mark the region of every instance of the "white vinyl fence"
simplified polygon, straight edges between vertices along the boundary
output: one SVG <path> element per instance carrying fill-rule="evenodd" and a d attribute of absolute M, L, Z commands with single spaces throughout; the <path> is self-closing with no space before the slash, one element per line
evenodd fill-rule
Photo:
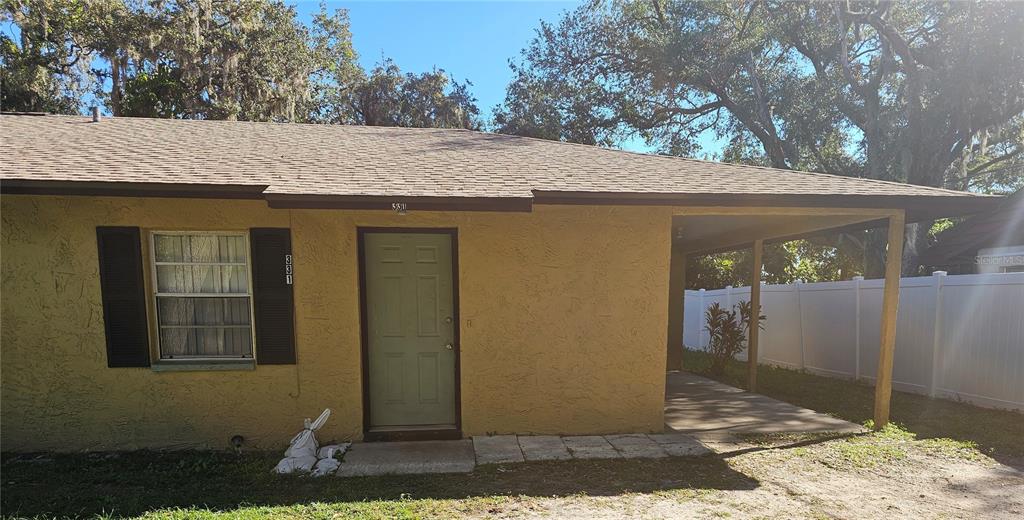
<path fill-rule="evenodd" d="M 942 271 L 929 276 L 901 279 L 894 370 L 894 389 L 966 401 L 983 406 L 1024 410 L 1024 273 L 961 275 L 948 276 Z M 883 280 L 857 279 L 850 281 L 762 286 L 762 313 L 767 317 L 759 342 L 759 362 L 839 377 L 873 380 L 877 369 Z M 684 344 L 690 348 L 705 349 L 708 342 L 703 311 L 716 301 L 727 308 L 751 297 L 749 287 L 728 288 L 717 290 L 685 291 Z"/>

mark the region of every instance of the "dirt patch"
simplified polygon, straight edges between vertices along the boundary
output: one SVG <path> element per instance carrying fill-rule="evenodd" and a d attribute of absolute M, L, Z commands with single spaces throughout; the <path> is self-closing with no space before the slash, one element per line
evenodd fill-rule
<path fill-rule="evenodd" d="M 575 496 L 546 499 L 531 497 L 511 498 L 485 512 L 477 512 L 473 516 L 507 518 L 822 518 L 857 519 L 922 518 L 1020 518 L 1024 511 L 1024 473 L 974 453 L 950 453 L 927 443 L 881 435 L 820 441 L 806 440 L 781 446 L 741 441 L 745 446 L 725 457 L 729 467 L 759 483 L 752 489 L 726 490 L 673 490 L 649 493 L 633 493 L 610 497 Z"/>

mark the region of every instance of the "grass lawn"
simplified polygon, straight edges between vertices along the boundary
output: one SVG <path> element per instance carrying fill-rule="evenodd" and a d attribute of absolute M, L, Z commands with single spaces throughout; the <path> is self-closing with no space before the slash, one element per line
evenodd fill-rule
<path fill-rule="evenodd" d="M 742 446 L 728 452 L 700 457 L 654 459 L 557 461 L 480 467 L 471 474 L 312 479 L 271 474 L 281 452 L 132 452 L 124 453 L 3 455 L 0 468 L 0 514 L 5 518 L 124 517 L 160 518 L 442 518 L 463 517 L 644 518 L 739 517 L 771 518 L 1018 517 L 1024 506 L 1024 476 L 995 464 L 991 458 L 1024 461 L 1024 416 L 897 392 L 893 394 L 893 420 L 902 426 L 864 435 L 741 435 Z M 863 384 L 763 366 L 759 374 L 760 390 L 767 395 L 856 422 L 870 420 L 874 389 Z M 719 380 L 740 387 L 745 379 L 744 366 L 735 362 Z M 684 358 L 688 369 L 698 371 L 709 362 L 703 353 L 688 352 Z"/>
<path fill-rule="evenodd" d="M 41 458 L 4 456 L 3 465 L 3 488 L 0 503 L 4 517 L 147 516 L 165 518 L 228 516 L 232 518 L 289 517 L 402 518 L 490 515 L 508 507 L 529 509 L 533 501 L 553 497 L 592 496 L 618 496 L 655 493 L 676 500 L 684 500 L 715 490 L 750 490 L 757 484 L 716 457 L 535 463 L 482 467 L 470 474 L 348 478 L 280 476 L 270 472 L 281 453 L 252 452 L 241 454 L 198 452 L 131 452 L 115 454 L 46 455 Z"/>
<path fill-rule="evenodd" d="M 916 435 L 918 439 L 945 438 L 972 444 L 987 455 L 1003 462 L 1018 466 L 1024 464 L 1024 414 L 1009 411 L 989 409 L 942 399 L 935 399 L 920 395 L 893 391 L 891 403 L 891 422 Z M 805 372 L 760 365 L 758 372 L 758 393 L 863 425 L 873 418 L 874 386 L 842 379 L 819 376 Z M 685 369 L 736 387 L 747 388 L 747 364 L 737 361 L 729 363 L 723 375 L 716 376 L 706 373 L 710 363 L 710 356 L 704 352 L 685 350 L 683 360 Z"/>

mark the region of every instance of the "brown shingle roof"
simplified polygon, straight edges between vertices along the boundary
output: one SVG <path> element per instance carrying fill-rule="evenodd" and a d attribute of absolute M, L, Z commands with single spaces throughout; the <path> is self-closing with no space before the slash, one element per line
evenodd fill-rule
<path fill-rule="evenodd" d="M 463 130 L 124 118 L 105 118 L 96 124 L 83 116 L 0 116 L 0 141 L 6 151 L 0 166 L 0 180 L 235 185 L 265 186 L 264 195 L 299 196 L 469 197 L 526 199 L 563 193 L 649 196 L 821 196 L 884 197 L 907 198 L 973 198 L 977 195 L 906 184 L 626 152 L 581 145 Z"/>

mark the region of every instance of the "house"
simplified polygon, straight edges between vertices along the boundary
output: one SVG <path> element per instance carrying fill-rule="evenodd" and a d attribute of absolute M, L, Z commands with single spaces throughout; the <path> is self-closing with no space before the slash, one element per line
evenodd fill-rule
<path fill-rule="evenodd" d="M 944 270 L 952 274 L 1019 272 L 1024 271 L 1024 189 L 1004 199 L 997 207 L 969 218 L 939 233 L 934 244 L 922 255 L 922 262 L 939 270 Z"/>
<path fill-rule="evenodd" d="M 682 258 L 694 251 L 853 225 L 889 225 L 890 250 L 900 251 L 904 221 L 982 211 L 994 198 L 919 186 L 649 155 L 473 131 L 152 119 L 5 115 L 0 116 L 2 215 L 2 436 L 5 450 L 225 447 L 232 435 L 242 435 L 247 445 L 279 448 L 307 418 L 328 407 L 334 411 L 321 439 L 449 438 L 497 432 L 585 434 L 662 431 L 666 365 L 674 364 L 681 344 Z M 894 328 L 896 291 L 887 290 L 876 417 L 886 420 Z M 889 290 L 898 272 L 898 253 L 886 273 Z"/>

